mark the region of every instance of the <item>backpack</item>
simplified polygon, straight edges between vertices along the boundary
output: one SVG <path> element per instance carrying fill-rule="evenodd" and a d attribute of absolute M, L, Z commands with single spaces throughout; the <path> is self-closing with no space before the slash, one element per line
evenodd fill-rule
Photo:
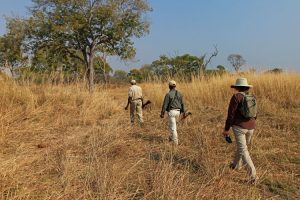
<path fill-rule="evenodd" d="M 239 109 L 242 115 L 246 118 L 251 118 L 256 117 L 257 113 L 257 101 L 254 95 L 249 94 L 241 93 L 243 95 L 243 99 L 241 103 L 240 109 Z"/>

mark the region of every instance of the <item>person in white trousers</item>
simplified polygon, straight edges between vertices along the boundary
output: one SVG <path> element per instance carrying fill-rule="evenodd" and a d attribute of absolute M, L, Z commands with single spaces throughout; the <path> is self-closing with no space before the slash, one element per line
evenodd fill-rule
<path fill-rule="evenodd" d="M 170 132 L 169 141 L 173 141 L 174 144 L 178 145 L 178 137 L 176 124 L 176 120 L 180 115 L 180 114 L 185 112 L 184 104 L 183 100 L 183 96 L 180 92 L 176 90 L 176 82 L 172 80 L 172 81 L 169 82 L 169 88 L 170 90 L 165 96 L 160 116 L 161 118 L 165 118 L 164 117 L 165 112 L 168 112 L 169 122 L 169 128 Z"/>

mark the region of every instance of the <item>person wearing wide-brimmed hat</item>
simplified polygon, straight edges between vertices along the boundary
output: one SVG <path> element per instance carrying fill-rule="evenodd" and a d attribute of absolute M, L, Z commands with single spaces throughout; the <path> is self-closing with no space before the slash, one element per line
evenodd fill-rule
<path fill-rule="evenodd" d="M 180 115 L 180 113 L 184 113 L 185 111 L 183 99 L 183 95 L 177 90 L 176 89 L 176 82 L 172 79 L 169 83 L 169 88 L 170 90 L 165 96 L 161 112 L 160 117 L 163 118 L 166 111 L 168 112 L 169 122 L 169 128 L 170 132 L 169 141 L 173 141 L 175 143 L 174 144 L 178 145 L 178 137 L 177 133 L 176 120 Z"/>
<path fill-rule="evenodd" d="M 242 102 L 244 99 L 245 95 L 249 95 L 249 89 L 254 86 L 248 84 L 247 78 L 238 78 L 233 86 L 232 84 L 230 88 L 234 88 L 237 92 L 232 96 L 228 109 L 228 113 L 223 134 L 225 136 L 229 136 L 230 127 L 232 127 L 235 136 L 237 147 L 234 159 L 230 166 L 233 169 L 239 169 L 241 161 L 242 161 L 246 168 L 248 173 L 251 177 L 250 181 L 254 183 L 257 179 L 256 170 L 253 163 L 248 150 L 247 144 L 250 144 L 256 123 L 256 117 L 247 117 L 247 118 L 243 115 L 241 110 Z"/>
<path fill-rule="evenodd" d="M 127 110 L 129 105 L 130 105 L 130 120 L 132 125 L 134 124 L 135 118 L 135 114 L 137 115 L 138 121 L 141 126 L 143 122 L 142 106 L 143 102 L 143 98 L 142 91 L 141 87 L 137 86 L 135 80 L 131 80 L 130 83 L 131 83 L 131 87 L 129 88 L 128 95 L 128 100 L 125 110 Z"/>

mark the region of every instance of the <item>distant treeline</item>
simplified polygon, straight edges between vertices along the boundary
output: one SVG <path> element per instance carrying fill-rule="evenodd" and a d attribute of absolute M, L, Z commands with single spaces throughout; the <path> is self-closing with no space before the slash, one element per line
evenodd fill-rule
<path fill-rule="evenodd" d="M 136 52 L 132 38 L 139 38 L 149 33 L 149 22 L 145 16 L 152 10 L 147 1 L 124 0 L 120 1 L 111 0 L 103 1 L 34 1 L 29 11 L 28 18 L 24 19 L 16 17 L 7 17 L 7 32 L 0 39 L 0 67 L 2 72 L 24 81 L 32 81 L 38 83 L 48 82 L 55 83 L 69 83 L 79 81 L 86 81 L 89 91 L 93 90 L 94 83 L 124 82 L 134 78 L 138 81 L 158 80 L 165 80 L 175 77 L 190 80 L 195 77 L 200 77 L 215 75 L 221 75 L 226 73 L 225 67 L 220 64 L 213 69 L 206 68 L 219 53 L 216 45 L 213 53 L 196 56 L 187 54 L 170 57 L 163 55 L 153 62 L 127 72 L 120 70 L 113 71 L 107 60 L 107 56 L 117 56 L 123 60 L 131 59 L 135 56 Z M 230 54 L 228 60 L 238 74 L 245 61 L 240 54 Z"/>

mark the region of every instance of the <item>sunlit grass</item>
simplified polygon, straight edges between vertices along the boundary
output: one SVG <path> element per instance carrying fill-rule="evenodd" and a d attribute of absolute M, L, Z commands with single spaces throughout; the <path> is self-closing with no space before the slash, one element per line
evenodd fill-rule
<path fill-rule="evenodd" d="M 17 83 L 1 77 L 0 102 L 0 199 L 252 199 L 283 198 L 296 199 L 299 195 L 299 161 L 300 117 L 300 76 L 296 74 L 245 74 L 250 84 L 254 86 L 252 92 L 257 96 L 259 104 L 258 124 L 250 150 L 251 155 L 260 177 L 259 185 L 253 186 L 247 184 L 246 171 L 230 171 L 228 166 L 236 146 L 226 144 L 221 135 L 226 115 L 228 103 L 233 92 L 230 86 L 238 76 L 230 75 L 186 82 L 177 81 L 179 90 L 183 93 L 187 107 L 193 114 L 189 119 L 178 123 L 179 147 L 174 147 L 168 143 L 167 119 L 161 120 L 159 116 L 163 98 L 168 89 L 167 83 L 154 82 L 141 84 L 146 98 L 153 102 L 150 109 L 144 111 L 145 127 L 130 127 L 129 113 L 124 111 L 129 85 L 116 88 L 108 88 L 97 87 L 94 94 L 89 94 L 83 84 L 63 85 Z"/>

